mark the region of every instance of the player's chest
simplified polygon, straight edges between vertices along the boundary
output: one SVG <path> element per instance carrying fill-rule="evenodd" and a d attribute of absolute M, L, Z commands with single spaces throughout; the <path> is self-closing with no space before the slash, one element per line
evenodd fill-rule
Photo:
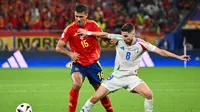
<path fill-rule="evenodd" d="M 141 47 L 136 45 L 132 46 L 127 46 L 123 45 L 125 46 L 122 45 L 120 46 L 119 46 L 117 50 L 119 56 L 120 54 L 120 57 L 123 57 L 127 59 L 125 60 L 131 60 L 136 58 L 141 55 L 142 51 L 142 48 Z"/>
<path fill-rule="evenodd" d="M 75 41 L 82 40 L 83 40 L 82 35 L 80 35 L 77 33 L 80 28 L 81 27 L 74 27 L 71 29 L 70 38 L 73 40 L 77 40 Z M 83 29 L 87 31 L 91 31 L 92 28 L 88 26 L 85 27 L 81 29 Z M 86 35 L 85 39 L 87 37 Z"/>
<path fill-rule="evenodd" d="M 95 43 L 97 43 L 97 39 L 93 36 L 87 36 L 79 35 L 77 32 L 79 28 L 78 28 L 74 29 L 74 30 L 70 35 L 69 39 L 70 41 L 68 42 L 72 43 L 70 44 L 79 48 L 85 48 L 83 49 L 90 48 L 93 46 L 94 46 Z M 88 30 L 87 28 L 86 30 Z"/>

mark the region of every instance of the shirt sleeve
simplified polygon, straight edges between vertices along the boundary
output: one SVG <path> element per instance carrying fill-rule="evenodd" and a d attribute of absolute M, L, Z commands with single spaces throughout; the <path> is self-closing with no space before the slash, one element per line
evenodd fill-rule
<path fill-rule="evenodd" d="M 102 30 L 98 24 L 94 21 L 93 26 L 94 26 L 93 31 L 96 32 L 102 32 Z"/>
<path fill-rule="evenodd" d="M 153 52 L 155 50 L 156 46 L 153 45 L 148 42 L 145 41 L 140 39 L 139 45 L 140 44 L 142 46 L 143 50 L 147 50 L 151 52 Z"/>
<path fill-rule="evenodd" d="M 70 29 L 65 29 L 62 34 L 60 38 L 60 40 L 63 40 L 66 44 L 69 38 L 69 33 L 70 35 L 69 30 Z"/>

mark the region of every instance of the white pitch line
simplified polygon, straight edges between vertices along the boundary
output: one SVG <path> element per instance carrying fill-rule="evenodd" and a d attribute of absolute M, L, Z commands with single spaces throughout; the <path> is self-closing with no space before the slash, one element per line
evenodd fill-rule
<path fill-rule="evenodd" d="M 5 86 L 45 86 L 58 85 L 63 85 L 61 84 L 0 84 L 0 85 Z"/>
<path fill-rule="evenodd" d="M 0 87 L 26 87 L 39 86 L 59 86 L 64 84 L 0 84 Z"/>
<path fill-rule="evenodd" d="M 0 93 L 47 93 L 45 92 L 50 93 L 52 93 L 57 92 L 55 93 L 62 92 L 66 92 L 67 93 L 69 91 L 36 91 L 30 90 L 32 91 L 26 90 L 18 90 L 16 91 L 0 91 Z"/>
<path fill-rule="evenodd" d="M 27 92 L 34 93 L 44 93 L 48 92 L 52 93 L 56 92 L 59 93 L 60 91 L 60 93 L 64 92 L 65 93 L 66 92 L 67 94 L 68 90 L 59 91 L 53 90 L 48 91 L 44 91 L 40 90 L 42 91 L 38 90 L 40 91 L 36 90 L 15 90 L 13 91 L 0 91 L 0 93 L 29 93 Z M 196 89 L 182 90 L 184 89 L 152 89 L 153 92 L 179 92 L 183 93 L 184 92 L 188 92 L 188 94 L 196 94 Z M 91 91 L 80 91 L 83 93 L 91 93 Z"/>

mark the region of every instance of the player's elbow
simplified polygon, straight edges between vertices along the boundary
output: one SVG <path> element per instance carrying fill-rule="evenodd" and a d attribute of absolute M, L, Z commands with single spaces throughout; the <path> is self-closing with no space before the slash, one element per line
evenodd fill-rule
<path fill-rule="evenodd" d="M 60 53 L 61 50 L 59 46 L 56 46 L 56 47 L 55 51 L 59 53 Z"/>

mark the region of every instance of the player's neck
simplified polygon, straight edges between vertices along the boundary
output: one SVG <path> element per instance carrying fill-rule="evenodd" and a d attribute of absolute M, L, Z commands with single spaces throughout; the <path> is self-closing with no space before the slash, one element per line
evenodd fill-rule
<path fill-rule="evenodd" d="M 81 26 L 76 23 L 77 26 L 81 28 L 84 28 L 86 24 L 87 20 L 86 20 L 84 24 L 82 25 Z"/>
<path fill-rule="evenodd" d="M 80 26 L 78 24 L 77 26 L 81 28 L 84 28 L 86 23 L 84 23 L 84 24 Z"/>
<path fill-rule="evenodd" d="M 136 38 L 133 38 L 133 40 L 130 46 L 134 44 L 135 44 L 136 40 Z"/>
<path fill-rule="evenodd" d="M 86 23 L 86 20 L 84 24 L 83 25 L 82 27 L 81 25 L 82 28 L 85 27 Z"/>

